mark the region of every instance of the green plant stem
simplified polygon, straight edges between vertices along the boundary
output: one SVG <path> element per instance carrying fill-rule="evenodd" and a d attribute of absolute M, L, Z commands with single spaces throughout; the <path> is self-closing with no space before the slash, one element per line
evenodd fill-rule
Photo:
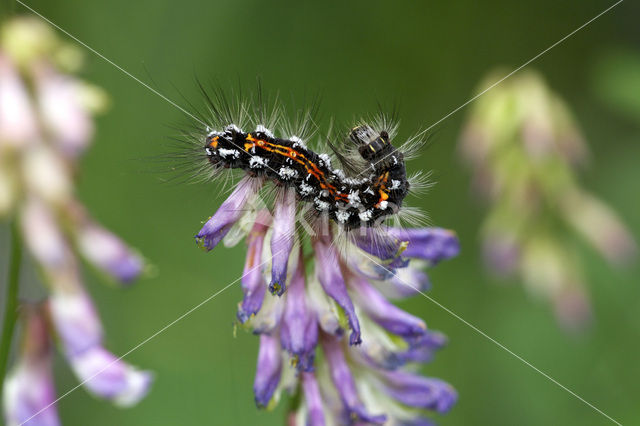
<path fill-rule="evenodd" d="M 0 342 L 0 401 L 2 401 L 2 392 L 13 335 L 18 315 L 18 294 L 19 280 L 22 252 L 22 244 L 17 224 L 14 222 L 11 228 L 11 251 L 9 264 L 8 279 L 6 285 L 6 298 L 2 334 Z"/>

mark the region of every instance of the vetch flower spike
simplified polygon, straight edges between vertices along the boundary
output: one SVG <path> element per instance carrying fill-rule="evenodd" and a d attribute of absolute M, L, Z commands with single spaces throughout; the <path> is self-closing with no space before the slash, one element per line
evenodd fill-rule
<path fill-rule="evenodd" d="M 350 131 L 350 140 L 361 146 L 357 155 L 370 162 L 371 175 L 364 179 L 357 179 L 332 166 L 329 155 L 312 153 L 301 136 L 292 136 L 290 140 L 278 139 L 264 124 L 264 110 L 262 105 L 257 109 L 262 112 L 260 122 L 248 123 L 239 117 L 235 124 L 211 125 L 206 130 L 206 160 L 215 175 L 229 169 L 242 170 L 246 175 L 196 236 L 199 246 L 209 251 L 223 239 L 225 246 L 233 246 L 246 236 L 247 247 L 242 284 L 242 299 L 238 305 L 237 318 L 243 329 L 253 332 L 260 340 L 253 390 L 257 407 L 271 409 L 280 401 L 284 392 L 292 395 L 287 421 L 290 426 L 359 425 L 381 424 L 398 425 L 433 425 L 429 416 L 447 411 L 456 400 L 455 391 L 441 380 L 418 377 L 416 363 L 428 363 L 446 342 L 444 335 L 428 328 L 423 320 L 393 305 L 387 298 L 403 298 L 428 290 L 431 284 L 425 270 L 458 254 L 460 247 L 455 232 L 439 228 L 406 229 L 390 227 L 378 220 L 397 212 L 410 184 L 406 178 L 402 154 L 389 143 L 394 127 L 376 129 L 368 125 L 358 125 Z M 265 203 L 259 198 L 261 191 L 267 195 Z M 275 187 L 262 184 L 267 181 L 275 181 Z M 241 131 L 254 124 L 255 131 Z M 382 158 L 384 152 L 392 154 L 388 159 Z M 389 172 L 379 170 L 389 166 Z"/>
<path fill-rule="evenodd" d="M 588 148 L 565 102 L 548 87 L 541 76 L 529 71 L 516 75 L 475 102 L 460 141 L 461 155 L 473 170 L 473 186 L 489 207 L 482 229 L 482 248 L 487 268 L 496 275 L 519 277 L 532 293 L 547 299 L 553 304 L 558 322 L 569 331 L 578 331 L 584 328 L 592 317 L 584 274 L 572 240 L 579 235 L 615 267 L 637 257 L 637 246 L 632 235 L 612 209 L 580 186 L 577 173 L 588 154 Z M 480 87 L 488 87 L 498 75 L 493 75 Z"/>
<path fill-rule="evenodd" d="M 115 235 L 92 219 L 86 209 L 75 197 L 75 185 L 80 156 L 90 144 L 93 131 L 92 117 L 104 102 L 88 103 L 87 99 L 105 98 L 98 89 L 75 78 L 69 71 L 78 67 L 69 63 L 69 58 L 82 56 L 81 52 L 59 40 L 49 26 L 38 18 L 16 18 L 4 22 L 0 37 L 0 218 L 15 222 L 13 239 L 18 247 L 23 240 L 46 288 L 45 300 L 36 304 L 27 300 L 22 302 L 24 345 L 10 376 L 4 382 L 4 414 L 8 425 L 59 425 L 51 364 L 53 342 L 57 343 L 72 369 L 88 391 L 118 405 L 134 405 L 149 391 L 151 373 L 136 370 L 103 348 L 104 331 L 89 295 L 83 286 L 79 266 L 79 255 L 121 283 L 130 283 L 144 271 L 144 260 Z M 11 342 L 7 339 L 0 347 L 8 349 Z M 19 305 L 16 297 L 12 296 L 12 304 Z"/>

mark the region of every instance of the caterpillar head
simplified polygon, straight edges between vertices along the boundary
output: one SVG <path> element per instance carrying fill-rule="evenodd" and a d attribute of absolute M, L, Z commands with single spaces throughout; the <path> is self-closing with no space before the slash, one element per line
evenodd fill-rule
<path fill-rule="evenodd" d="M 389 134 L 385 131 L 377 132 L 367 124 L 355 127 L 351 131 L 349 137 L 354 143 L 358 145 L 358 150 L 363 159 L 370 162 L 375 162 L 379 159 L 388 154 L 392 148 L 389 138 Z"/>

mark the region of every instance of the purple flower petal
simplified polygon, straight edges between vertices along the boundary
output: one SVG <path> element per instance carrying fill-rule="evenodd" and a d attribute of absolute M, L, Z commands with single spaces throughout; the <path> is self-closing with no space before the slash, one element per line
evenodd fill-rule
<path fill-rule="evenodd" d="M 422 335 L 426 332 L 426 325 L 421 319 L 410 314 L 398 308 L 385 299 L 383 295 L 378 291 L 364 279 L 360 277 L 355 277 L 349 282 L 359 306 L 377 323 L 382 327 L 394 334 L 406 337 L 410 337 Z"/>
<path fill-rule="evenodd" d="M 277 387 L 280 380 L 282 365 L 281 350 L 278 340 L 274 337 L 267 334 L 260 334 L 260 346 L 254 383 L 254 392 L 256 405 L 260 408 L 267 407 Z"/>
<path fill-rule="evenodd" d="M 486 265 L 495 273 L 499 275 L 506 276 L 514 272 L 517 268 L 521 253 L 519 245 L 515 235 L 511 235 L 507 233 L 496 232 L 492 232 L 485 237 L 483 243 L 483 255 Z"/>
<path fill-rule="evenodd" d="M 413 407 L 427 409 L 436 411 L 440 413 L 446 413 L 455 403 L 457 399 L 457 394 L 453 388 L 447 383 L 437 379 L 424 377 L 403 371 L 384 371 L 382 373 L 386 380 L 385 391 L 395 399 L 404 404 Z"/>
<path fill-rule="evenodd" d="M 301 259 L 292 279 L 286 298 L 286 302 L 281 324 L 281 343 L 284 349 L 296 357 L 297 363 L 297 368 L 303 371 L 313 371 L 313 361 L 318 338 L 318 325 L 315 313 L 310 310 L 307 303 L 306 298 L 304 275 L 304 265 Z"/>
<path fill-rule="evenodd" d="M 91 300 L 83 290 L 66 290 L 58 289 L 51 294 L 48 304 L 52 320 L 67 356 L 75 356 L 93 347 L 101 344 L 103 333 L 101 324 Z"/>
<path fill-rule="evenodd" d="M 340 268 L 340 264 L 337 253 L 334 247 L 329 243 L 318 239 L 314 243 L 314 247 L 316 254 L 316 265 L 315 272 L 318 280 L 327 294 L 345 311 L 352 331 L 350 337 L 350 344 L 352 345 L 361 343 L 360 327 L 358 319 L 351 299 L 348 294 L 344 280 Z"/>
<path fill-rule="evenodd" d="M 4 404 L 5 420 L 8 425 L 19 425 L 58 426 L 60 423 L 55 403 L 56 397 L 53 379 L 51 360 L 52 356 L 51 345 L 47 331 L 46 321 L 36 308 L 27 307 L 23 310 L 25 321 L 23 350 L 20 355 L 15 366 L 8 375 L 4 383 Z"/>
<path fill-rule="evenodd" d="M 37 139 L 38 135 L 38 130 L 36 118 L 30 102 L 28 93 L 17 71 L 7 56 L 0 55 L 0 146 L 6 144 L 15 147 L 23 146 Z"/>
<path fill-rule="evenodd" d="M 134 405 L 147 394 L 153 378 L 150 373 L 136 369 L 115 356 L 100 346 L 96 345 L 80 354 L 67 356 L 73 370 L 85 387 L 92 393 L 102 398 L 110 400 L 117 405 L 125 407 Z"/>
<path fill-rule="evenodd" d="M 31 198 L 27 200 L 23 211 L 21 224 L 26 243 L 36 260 L 47 268 L 56 269 L 61 267 L 68 263 L 68 260 L 71 253 L 67 243 L 59 228 L 51 211 L 42 201 Z"/>
<path fill-rule="evenodd" d="M 245 206 L 259 191 L 263 183 L 262 179 L 255 178 L 248 176 L 240 181 L 236 188 L 232 193 L 222 204 L 215 214 L 206 223 L 197 235 L 195 236 L 198 246 L 207 251 L 212 250 L 224 237 L 229 231 L 235 222 L 243 215 Z"/>
<path fill-rule="evenodd" d="M 436 351 L 442 348 L 447 342 L 446 336 L 441 333 L 429 330 L 416 338 L 408 339 L 409 347 L 406 351 L 398 353 L 398 359 L 404 363 L 409 362 L 415 362 L 426 363 L 432 360 Z"/>
<path fill-rule="evenodd" d="M 36 86 L 40 112 L 44 124 L 56 143 L 65 154 L 74 157 L 81 153 L 88 145 L 93 133 L 93 125 L 88 111 L 82 104 L 82 89 L 76 80 L 57 73 L 50 67 L 40 66 L 35 74 Z"/>
<path fill-rule="evenodd" d="M 431 287 L 431 284 L 428 275 L 418 267 L 414 266 L 414 263 L 419 261 L 414 259 L 408 267 L 399 269 L 395 271 L 391 278 L 386 281 L 378 283 L 377 287 L 384 295 L 390 298 L 399 299 L 410 297 L 420 293 L 428 291 Z"/>
<path fill-rule="evenodd" d="M 286 291 L 286 284 L 287 270 L 289 259 L 295 240 L 295 224 L 296 202 L 296 194 L 294 188 L 289 188 L 280 192 L 276 200 L 274 209 L 273 232 L 271 239 L 272 267 L 271 266 L 272 277 L 269 286 L 270 293 L 280 296 Z"/>
<path fill-rule="evenodd" d="M 339 336 L 343 335 L 344 331 L 341 326 L 339 317 L 337 312 L 338 308 L 332 300 L 328 296 L 323 289 L 316 276 L 314 275 L 308 278 L 306 289 L 307 297 L 307 301 L 315 316 L 321 329 L 328 334 Z"/>
<path fill-rule="evenodd" d="M 388 231 L 391 236 L 403 241 L 408 241 L 407 247 L 402 256 L 424 259 L 428 261 L 432 264 L 436 264 L 442 260 L 448 259 L 457 255 L 460 250 L 459 242 L 456 234 L 452 231 L 440 228 L 424 228 L 406 229 L 389 227 Z"/>
<path fill-rule="evenodd" d="M 362 250 L 384 261 L 397 259 L 404 250 L 404 245 L 403 240 L 390 233 L 384 233 L 380 232 L 376 229 L 367 227 L 363 227 L 351 233 L 352 241 Z"/>
<path fill-rule="evenodd" d="M 80 225 L 77 236 L 79 248 L 81 252 L 86 258 L 91 263 L 116 279 L 124 283 L 129 283 L 139 276 L 143 269 L 143 262 L 141 258 L 127 247 L 118 237 L 90 220 Z"/>
<path fill-rule="evenodd" d="M 250 317 L 246 324 L 252 329 L 254 334 L 270 334 L 279 326 L 285 306 L 285 299 L 277 297 L 265 292 L 266 293 L 262 302 L 262 306 L 256 315 Z"/>
<path fill-rule="evenodd" d="M 263 224 L 261 218 L 259 217 L 253 227 L 248 238 L 248 249 L 242 279 L 241 281 L 244 297 L 239 307 L 237 315 L 240 322 L 244 323 L 253 315 L 257 314 L 262 305 L 266 289 L 266 283 L 263 275 L 262 260 L 262 255 L 265 233 L 267 229 L 267 225 Z"/>
<path fill-rule="evenodd" d="M 307 372 L 303 372 L 301 375 L 302 387 L 308 411 L 307 426 L 324 426 L 325 422 L 322 398 L 317 381 L 313 373 Z"/>
<path fill-rule="evenodd" d="M 346 417 L 352 422 L 356 418 L 361 421 L 376 424 L 383 424 L 386 420 L 386 415 L 370 415 L 366 410 L 360 400 L 357 393 L 355 383 L 345 359 L 342 347 L 340 343 L 334 336 L 324 335 L 321 341 L 324 354 L 328 363 L 331 376 L 333 383 L 337 390 L 344 406 L 347 411 Z"/>

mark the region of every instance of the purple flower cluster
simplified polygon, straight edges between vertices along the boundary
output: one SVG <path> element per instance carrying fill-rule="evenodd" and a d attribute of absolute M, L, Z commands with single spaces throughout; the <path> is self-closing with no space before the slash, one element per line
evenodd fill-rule
<path fill-rule="evenodd" d="M 460 246 L 454 232 L 436 228 L 404 229 L 395 227 L 361 228 L 345 234 L 325 218 L 317 216 L 300 226 L 310 234 L 306 242 L 296 224 L 304 218 L 297 218 L 298 207 L 295 196 L 289 188 L 279 188 L 272 211 L 256 206 L 263 179 L 246 176 L 196 236 L 199 246 L 208 251 L 222 241 L 229 245 L 239 241 L 238 236 L 246 235 L 248 249 L 242 282 L 244 296 L 238 307 L 238 321 L 260 336 L 260 341 L 254 390 L 256 404 L 261 408 L 276 405 L 283 391 L 301 394 L 300 401 L 289 414 L 289 425 L 362 424 L 431 425 L 430 412 L 446 413 L 458 398 L 455 390 L 445 382 L 419 375 L 409 364 L 428 362 L 447 341 L 443 335 L 427 328 L 423 320 L 396 307 L 389 299 L 400 299 L 428 290 L 430 283 L 424 268 L 457 255 Z"/>
<path fill-rule="evenodd" d="M 473 177 L 472 184 L 475 193 L 486 201 L 488 207 L 481 234 L 483 252 L 488 269 L 498 275 L 516 277 L 532 293 L 547 299 L 553 304 L 557 319 L 562 326 L 573 331 L 582 329 L 592 319 L 586 274 L 575 246 L 574 237 L 579 236 L 615 267 L 637 257 L 637 245 L 633 236 L 613 209 L 584 188 L 579 181 L 578 171 L 588 158 L 588 146 L 563 99 L 550 89 L 542 77 L 530 69 L 500 84 L 475 102 L 460 140 L 460 153 L 471 169 Z M 482 88 L 493 85 L 502 76 L 495 72 L 481 84 Z"/>
<path fill-rule="evenodd" d="M 21 308 L 23 323 L 23 344 L 16 363 L 4 383 L 4 414 L 7 425 L 34 424 L 47 426 L 59 424 L 54 402 L 56 398 L 51 363 L 53 342 L 57 343 L 74 373 L 90 393 L 122 406 L 133 405 L 147 393 L 152 376 L 127 364 L 104 348 L 102 327 L 95 308 L 82 283 L 78 256 L 82 257 L 90 264 L 119 282 L 128 283 L 140 275 L 144 268 L 143 259 L 116 236 L 94 221 L 74 195 L 73 184 L 78 157 L 89 144 L 92 134 L 92 116 L 89 101 L 96 90 L 59 70 L 71 65 L 56 62 L 62 49 L 68 54 L 76 52 L 59 41 L 47 26 L 40 22 L 28 19 L 17 19 L 5 25 L 0 47 L 0 216 L 17 222 L 24 241 L 47 286 L 48 296 L 42 303 L 24 302 Z"/>

